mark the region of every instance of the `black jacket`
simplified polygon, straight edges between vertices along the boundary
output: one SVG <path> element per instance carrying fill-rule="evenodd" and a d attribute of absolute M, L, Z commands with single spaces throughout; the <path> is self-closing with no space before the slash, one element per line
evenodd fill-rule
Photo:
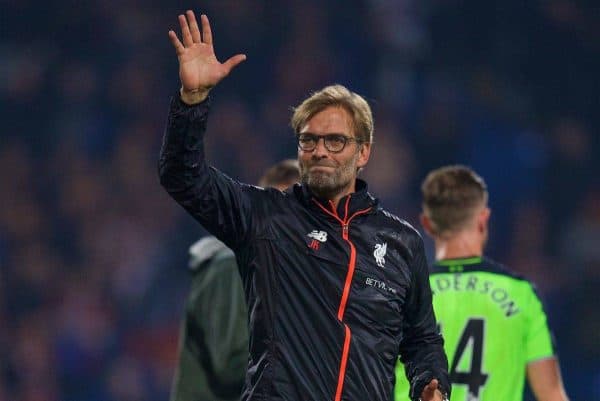
<path fill-rule="evenodd" d="M 209 108 L 209 100 L 195 106 L 186 106 L 176 96 L 172 101 L 159 163 L 160 181 L 170 195 L 210 232 L 235 251 L 244 286 L 249 311 L 250 355 L 242 400 L 313 401 L 388 401 L 393 397 L 394 369 L 398 355 L 405 362 L 415 400 L 431 377 L 437 377 L 448 393 L 447 364 L 441 336 L 437 333 L 423 245 L 419 233 L 407 223 L 381 208 L 376 200 L 367 191 L 366 183 L 358 179 L 356 192 L 342 199 L 335 211 L 328 202 L 315 198 L 306 187 L 298 184 L 285 192 L 242 184 L 211 167 L 205 162 L 203 141 Z"/>

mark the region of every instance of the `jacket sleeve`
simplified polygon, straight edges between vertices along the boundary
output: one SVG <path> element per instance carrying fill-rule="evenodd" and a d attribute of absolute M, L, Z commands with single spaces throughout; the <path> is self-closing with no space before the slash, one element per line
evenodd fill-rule
<path fill-rule="evenodd" d="M 241 244 L 247 243 L 251 231 L 252 221 L 250 192 L 257 192 L 255 187 L 237 182 L 214 168 L 209 166 L 205 158 L 204 136 L 206 129 L 210 105 L 210 98 L 197 105 L 190 106 L 182 102 L 178 96 L 174 96 L 171 101 L 169 113 L 159 160 L 159 175 L 161 184 L 171 196 L 211 233 L 233 250 L 237 250 Z"/>
<path fill-rule="evenodd" d="M 412 281 L 407 300 L 403 336 L 400 346 L 400 359 L 404 363 L 407 377 L 410 383 L 410 400 L 418 400 L 424 387 L 434 378 L 438 379 L 440 387 L 449 397 L 451 389 L 448 378 L 448 365 L 447 358 L 443 349 L 443 339 L 437 330 L 435 317 L 432 304 L 432 297 L 429 282 L 429 276 L 422 238 L 417 234 L 415 244 L 412 248 L 412 263 L 411 270 L 413 274 Z"/>

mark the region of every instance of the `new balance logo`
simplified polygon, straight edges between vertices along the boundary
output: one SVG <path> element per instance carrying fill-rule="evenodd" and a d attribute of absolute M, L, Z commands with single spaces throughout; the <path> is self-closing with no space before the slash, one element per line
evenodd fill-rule
<path fill-rule="evenodd" d="M 375 247 L 373 254 L 374 257 L 378 266 L 383 268 L 385 263 L 385 257 L 387 250 L 387 243 L 382 243 L 384 244 L 376 244 Z"/>
<path fill-rule="evenodd" d="M 314 230 L 308 234 L 306 235 L 311 238 L 312 238 L 317 241 L 322 242 L 326 242 L 327 240 L 327 232 L 323 231 L 320 231 Z"/>
<path fill-rule="evenodd" d="M 306 235 L 312 239 L 308 246 L 312 249 L 314 250 L 318 250 L 320 246 L 320 244 L 326 242 L 327 240 L 327 232 L 323 231 L 314 230 Z"/>

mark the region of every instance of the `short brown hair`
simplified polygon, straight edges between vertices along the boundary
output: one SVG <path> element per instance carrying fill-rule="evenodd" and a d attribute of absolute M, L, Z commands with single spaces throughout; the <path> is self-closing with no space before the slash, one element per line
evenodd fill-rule
<path fill-rule="evenodd" d="M 487 187 L 483 179 L 471 169 L 462 165 L 451 165 L 434 170 L 428 174 L 421 186 L 423 197 L 423 211 L 432 223 L 434 232 L 439 235 L 446 232 L 450 232 L 462 229 L 472 216 L 476 208 L 487 204 L 488 194 Z"/>
<path fill-rule="evenodd" d="M 296 134 L 298 134 L 310 119 L 316 114 L 331 106 L 344 108 L 350 115 L 352 119 L 352 126 L 357 140 L 363 143 L 372 143 L 374 128 L 372 113 L 369 105 L 363 97 L 349 90 L 342 85 L 336 84 L 324 88 L 318 91 L 313 93 L 298 106 L 293 109 L 293 113 L 290 124 Z"/>
<path fill-rule="evenodd" d="M 264 187 L 287 187 L 299 181 L 300 174 L 298 161 L 293 159 L 286 159 L 268 168 L 259 181 L 259 186 Z"/>

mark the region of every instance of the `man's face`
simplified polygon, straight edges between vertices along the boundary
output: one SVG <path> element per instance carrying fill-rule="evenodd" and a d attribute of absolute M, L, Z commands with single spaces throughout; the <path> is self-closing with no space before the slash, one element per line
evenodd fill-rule
<path fill-rule="evenodd" d="M 301 130 L 299 134 L 331 135 L 340 134 L 352 138 L 346 144 L 342 151 L 336 153 L 327 150 L 323 139 L 318 140 L 316 147 L 308 152 L 298 148 L 298 157 L 301 175 L 301 181 L 309 186 L 316 195 L 329 199 L 333 199 L 339 195 L 344 195 L 353 191 L 358 169 L 365 166 L 368 160 L 370 152 L 370 143 L 358 144 L 355 140 L 355 134 L 352 128 L 350 115 L 344 108 L 330 106 L 313 116 Z"/>

